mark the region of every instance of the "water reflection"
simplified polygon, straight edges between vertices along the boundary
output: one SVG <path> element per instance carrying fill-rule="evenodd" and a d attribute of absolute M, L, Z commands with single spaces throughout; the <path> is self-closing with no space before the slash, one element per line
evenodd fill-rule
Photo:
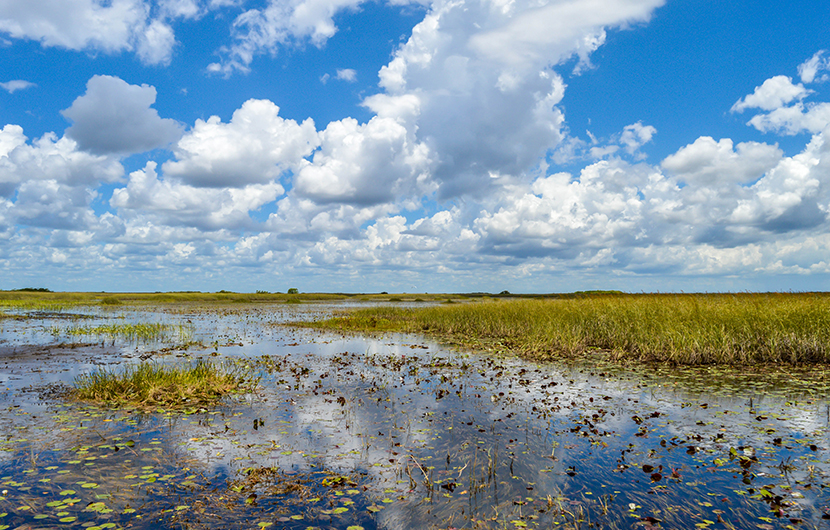
<path fill-rule="evenodd" d="M 110 343 L 71 349 L 53 348 L 48 355 L 6 355 L 0 373 L 5 388 L 0 411 L 0 514 L 0 528 L 30 524 L 134 527 L 362 528 L 649 528 L 822 528 L 827 524 L 828 420 L 827 379 L 820 369 L 796 378 L 775 374 L 736 374 L 715 368 L 671 372 L 648 367 L 624 370 L 597 361 L 590 366 L 532 363 L 450 351 L 416 337 L 396 336 L 365 338 L 294 330 L 278 325 L 282 321 L 324 313 L 337 307 L 329 305 L 310 308 L 241 307 L 233 310 L 179 307 L 126 312 L 117 318 L 193 324 L 198 344 L 165 353 L 166 344 Z M 229 399 L 218 409 L 187 414 L 114 412 L 63 402 L 48 388 L 100 363 L 136 362 L 147 351 L 159 362 L 176 362 L 184 358 L 233 358 L 264 374 L 258 393 Z M 41 340 L 29 320 L 24 337 L 6 337 L 25 349 L 25 335 Z M 102 321 L 115 316 L 109 312 L 94 316 Z"/>

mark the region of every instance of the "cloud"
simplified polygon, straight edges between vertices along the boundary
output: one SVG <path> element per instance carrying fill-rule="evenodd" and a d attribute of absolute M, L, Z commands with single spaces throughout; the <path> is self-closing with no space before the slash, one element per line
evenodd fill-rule
<path fill-rule="evenodd" d="M 541 63 L 555 64 L 574 55 L 585 58 L 605 42 L 605 27 L 618 27 L 628 23 L 648 21 L 654 9 L 664 4 L 663 0 L 643 1 L 622 0 L 618 1 L 594 0 L 584 0 L 579 2 L 563 1 L 554 1 L 544 4 L 519 2 L 502 4 L 501 9 L 493 9 L 483 22 L 482 29 L 470 36 L 469 47 L 479 56 L 493 61 L 512 71 L 521 72 L 537 69 Z"/>
<path fill-rule="evenodd" d="M 620 143 L 629 154 L 633 155 L 645 144 L 650 142 L 657 131 L 655 127 L 648 125 L 643 126 L 642 122 L 638 122 L 625 127 L 620 137 Z"/>
<path fill-rule="evenodd" d="M 819 72 L 830 70 L 830 58 L 825 57 L 826 50 L 820 50 L 810 59 L 798 66 L 798 71 L 801 78 L 802 82 L 806 83 L 821 82 L 828 80 L 828 76 L 827 74 L 817 77 Z"/>
<path fill-rule="evenodd" d="M 35 84 L 24 80 L 11 80 L 11 81 L 0 83 L 0 87 L 1 87 L 9 93 L 12 94 L 17 91 L 26 89 L 31 88 L 36 86 Z"/>
<path fill-rule="evenodd" d="M 747 109 L 757 108 L 762 110 L 771 111 L 797 100 L 801 100 L 813 92 L 805 88 L 802 84 L 794 85 L 790 77 L 780 75 L 766 80 L 761 86 L 755 88 L 754 92 L 734 104 L 731 110 L 733 112 L 742 112 Z"/>
<path fill-rule="evenodd" d="M 789 158 L 776 146 L 752 142 L 733 144 L 733 140 L 702 137 L 666 158 L 659 168 L 642 163 L 633 164 L 614 157 L 586 166 L 577 176 L 561 173 L 539 177 L 528 185 L 518 185 L 504 190 L 499 200 L 486 204 L 470 227 L 480 238 L 476 252 L 480 255 L 507 256 L 522 259 L 547 258 L 569 262 L 569 266 L 599 266 L 625 270 L 637 255 L 652 247 L 712 249 L 712 256 L 721 256 L 720 249 L 772 244 L 784 232 L 796 237 L 827 229 L 830 198 L 830 152 L 823 134 L 816 134 L 802 153 Z M 677 263 L 678 271 L 684 270 L 683 263 Z"/>
<path fill-rule="evenodd" d="M 161 10 L 167 17 L 172 18 L 180 17 L 186 19 L 197 19 L 204 15 L 205 10 L 197 0 L 159 0 L 158 5 Z"/>
<path fill-rule="evenodd" d="M 241 14 L 234 20 L 233 27 L 234 44 L 221 50 L 222 61 L 208 65 L 208 71 L 228 75 L 236 71 L 247 72 L 251 63 L 258 54 L 276 54 L 281 47 L 307 41 L 316 46 L 321 46 L 336 33 L 337 28 L 334 22 L 334 15 L 345 9 L 356 8 L 365 0 L 269 0 L 265 9 L 251 9 Z"/>
<path fill-rule="evenodd" d="M 292 274 L 327 289 L 354 287 L 354 281 L 426 286 L 430 289 L 482 289 L 486 277 L 531 288 L 546 278 L 567 289 L 577 277 L 650 289 L 653 276 L 743 275 L 828 273 L 830 192 L 830 103 L 815 102 L 828 63 L 822 51 L 799 67 L 800 81 L 776 75 L 731 106 L 733 113 L 747 112 L 750 126 L 765 132 L 809 135 L 801 152 L 787 154 L 775 144 L 702 136 L 658 162 L 645 159 L 644 147 L 659 138 L 654 127 L 637 120 L 604 139 L 579 140 L 569 132 L 562 103 L 567 87 L 558 70 L 573 61 L 578 72 L 590 67 L 590 57 L 612 30 L 647 21 L 662 0 L 472 2 L 437 0 L 380 73 L 379 91 L 362 102 L 375 115 L 366 121 L 344 118 L 318 131 L 311 119 L 299 123 L 280 116 L 280 107 L 268 100 L 246 100 L 226 123 L 215 115 L 188 128 L 157 116 L 154 87 L 131 85 L 115 77 L 95 76 L 64 115 L 74 122 L 62 138 L 52 132 L 30 141 L 18 125 L 0 128 L 0 234 L 2 255 L 33 248 L 26 264 L 44 274 L 95 263 L 95 270 L 157 272 L 159 278 L 209 278 L 218 271 L 254 281 Z M 361 4 L 359 0 L 270 1 L 236 18 L 233 45 L 222 52 L 217 71 L 247 70 L 259 54 L 278 53 L 283 46 L 322 45 L 336 32 L 337 13 Z M 209 9 L 241 3 L 221 1 L 165 0 L 140 14 L 122 41 L 114 40 L 110 52 L 130 50 L 149 63 L 163 63 L 176 45 L 168 20 L 202 18 Z M 125 179 L 120 157 L 170 145 L 172 159 L 162 152 Z M 353 81 L 357 72 L 340 68 L 324 78 Z M 86 50 L 105 50 L 100 42 L 79 40 Z M 103 10 L 133 4 L 115 0 L 94 8 Z M 547 164 L 570 163 L 570 173 Z M 113 211 L 95 214 L 103 202 Z"/>
<path fill-rule="evenodd" d="M 165 175 L 177 178 L 189 185 L 203 187 L 239 187 L 250 184 L 266 183 L 278 178 L 286 171 L 301 168 L 305 159 L 319 144 L 318 134 L 312 120 L 308 119 L 301 124 L 279 117 L 279 107 L 267 100 L 248 100 L 234 113 L 230 122 L 225 125 L 216 115 L 205 121 L 197 120 L 194 126 L 173 148 L 176 159 L 165 163 L 163 167 Z"/>
<path fill-rule="evenodd" d="M 417 133 L 417 139 L 428 146 L 436 160 L 433 176 L 439 186 L 438 198 L 447 199 L 469 194 L 480 197 L 492 191 L 500 179 L 520 178 L 563 140 L 564 115 L 557 106 L 564 96 L 565 82 L 551 67 L 576 55 L 584 59 L 603 42 L 605 29 L 648 20 L 653 10 L 663 4 L 662 0 L 587 2 L 553 1 L 541 6 L 535 2 L 520 0 L 496 5 L 473 2 L 436 2 L 422 22 L 415 26 L 408 41 L 398 49 L 391 62 L 380 70 L 380 85 L 386 93 L 369 98 L 364 102 L 367 107 L 399 121 Z M 387 98 L 412 98 L 418 104 L 400 108 L 402 114 L 394 115 Z"/>
<path fill-rule="evenodd" d="M 71 107 L 61 112 L 63 116 L 72 121 L 73 125 L 66 130 L 66 136 L 76 141 L 81 148 L 95 154 L 126 154 L 139 153 L 166 146 L 175 141 L 181 136 L 181 126 L 174 120 L 160 118 L 156 110 L 151 107 L 156 99 L 156 89 L 147 85 L 131 85 L 117 77 L 95 75 L 88 81 L 86 93 L 75 100 Z"/>
<path fill-rule="evenodd" d="M 213 188 L 198 188 L 173 181 L 160 179 L 156 172 L 157 164 L 149 161 L 145 168 L 131 173 L 126 188 L 115 189 L 109 204 L 129 219 L 151 219 L 162 226 L 185 226 L 207 231 L 222 231 L 255 228 L 256 223 L 249 217 L 249 212 L 257 210 L 285 192 L 279 183 L 253 184 L 236 188 L 217 189 Z"/>
<path fill-rule="evenodd" d="M 18 188 L 12 213 L 16 223 L 34 227 L 68 230 L 84 230 L 93 227 L 97 224 L 98 219 L 90 207 L 91 202 L 97 196 L 96 192 L 86 187 L 76 186 L 70 186 L 52 179 L 26 180 Z"/>
<path fill-rule="evenodd" d="M 146 25 L 137 36 L 136 41 L 136 52 L 141 61 L 146 64 L 156 64 L 169 65 L 172 59 L 172 52 L 176 42 L 173 30 L 168 24 L 160 20 L 153 20 Z"/>
<path fill-rule="evenodd" d="M 116 183 L 123 175 L 124 170 L 119 162 L 109 157 L 93 155 L 79 150 L 77 143 L 66 137 L 58 139 L 52 132 L 29 144 L 21 127 L 9 124 L 0 131 L 0 195 L 9 196 L 20 184 L 28 182 L 33 184 L 39 181 L 48 180 L 73 187 L 96 187 L 101 183 Z"/>
<path fill-rule="evenodd" d="M 762 132 L 774 132 L 787 135 L 794 135 L 804 132 L 817 133 L 825 129 L 830 122 L 830 103 L 820 103 L 804 104 L 800 102 L 788 107 L 778 108 L 769 113 L 756 115 L 747 123 Z"/>
<path fill-rule="evenodd" d="M 803 102 L 805 98 L 816 93 L 800 84 L 794 85 L 791 78 L 782 75 L 773 77 L 767 80 L 751 94 L 735 103 L 732 108 L 732 112 L 742 112 L 747 109 L 759 109 L 764 111 L 752 117 L 747 124 L 762 132 L 772 132 L 790 136 L 806 132 L 815 134 L 824 130 L 830 123 L 830 103 L 822 102 Z M 811 59 L 799 66 L 799 72 L 804 82 L 813 82 L 820 71 L 830 68 L 830 61 L 824 58 L 824 51 L 819 51 Z"/>
<path fill-rule="evenodd" d="M 751 184 L 777 165 L 783 156 L 783 152 L 776 146 L 753 142 L 740 143 L 734 149 L 732 139 L 722 139 L 717 142 L 712 137 L 700 137 L 696 141 L 664 159 L 661 166 L 675 176 L 681 183 L 709 186 L 716 186 L 724 184 Z"/>
<path fill-rule="evenodd" d="M 593 145 L 586 150 L 591 159 L 600 159 L 619 154 L 621 149 L 636 160 L 644 160 L 647 156 L 638 150 L 644 145 L 650 142 L 657 132 L 655 127 L 638 122 L 624 127 L 623 131 L 615 134 L 603 145 L 590 131 L 586 131 Z M 583 158 L 588 143 L 577 138 L 568 138 L 563 145 L 559 146 L 553 158 L 559 163 L 570 162 Z"/>
<path fill-rule="evenodd" d="M 266 230 L 275 237 L 271 242 L 271 249 L 290 250 L 296 253 L 301 252 L 305 245 L 313 244 L 331 236 L 352 240 L 359 239 L 361 235 L 361 227 L 396 211 L 398 207 L 389 203 L 383 203 L 370 206 L 355 206 L 350 204 L 332 203 L 320 204 L 291 192 L 277 202 L 277 211 L 270 215 L 266 223 Z"/>
<path fill-rule="evenodd" d="M 559 173 L 537 179 L 526 192 L 507 197 L 494 208 L 484 212 L 473 224 L 482 237 L 483 252 L 521 257 L 548 255 L 563 258 L 575 258 L 582 249 L 595 249 L 633 245 L 638 237 L 644 237 L 643 230 L 645 205 L 639 194 L 648 187 L 650 169 L 646 166 L 633 166 L 617 159 L 595 163 L 585 168 L 577 180 L 567 173 Z"/>
<path fill-rule="evenodd" d="M 357 72 L 352 69 L 337 69 L 336 74 L 337 79 L 346 81 L 352 83 L 357 81 Z"/>
<path fill-rule="evenodd" d="M 430 165 L 429 152 L 425 145 L 415 143 L 404 126 L 389 118 L 374 117 L 367 124 L 361 125 L 355 120 L 350 118 L 330 123 L 326 129 L 320 133 L 321 149 L 314 154 L 311 164 L 305 165 L 295 176 L 295 191 L 300 195 L 320 203 L 335 202 L 346 202 L 364 206 L 393 201 L 398 197 L 419 191 L 419 178 Z"/>
<path fill-rule="evenodd" d="M 739 202 L 732 215 L 730 221 L 758 226 L 773 232 L 788 232 L 814 227 L 826 222 L 830 200 L 830 148 L 827 144 L 826 132 L 814 136 L 803 152 L 793 157 L 783 159 L 752 187 L 752 194 Z"/>
<path fill-rule="evenodd" d="M 140 59 L 147 64 L 166 64 L 170 60 L 174 43 L 171 30 L 162 20 L 150 20 L 150 4 L 140 0 L 115 0 L 104 2 L 97 0 L 29 0 L 25 2 L 0 2 L 0 31 L 16 39 L 31 39 L 41 42 L 44 46 L 65 48 L 73 50 L 89 50 L 113 53 L 138 50 Z"/>

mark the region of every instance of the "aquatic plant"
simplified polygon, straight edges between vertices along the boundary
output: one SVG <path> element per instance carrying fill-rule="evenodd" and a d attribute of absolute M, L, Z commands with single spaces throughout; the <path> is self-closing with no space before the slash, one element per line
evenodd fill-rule
<path fill-rule="evenodd" d="M 160 323 L 123 323 L 119 324 L 109 324 L 94 326 L 73 326 L 62 328 L 58 327 L 52 328 L 52 334 L 56 336 L 64 335 L 75 336 L 91 336 L 126 339 L 132 341 L 157 341 L 165 339 L 172 339 L 187 342 L 192 338 L 193 330 L 192 326 L 179 324 L 175 325 Z"/>
<path fill-rule="evenodd" d="M 821 294 L 682 295 L 608 295 L 555 300 L 517 300 L 446 305 L 414 309 L 386 307 L 355 310 L 325 321 L 306 325 L 360 331 L 391 331 L 424 332 L 468 345 L 499 349 L 538 359 L 589 355 L 600 350 L 619 360 L 659 361 L 680 364 L 723 364 L 746 365 L 757 363 L 830 363 L 830 296 Z"/>
<path fill-rule="evenodd" d="M 165 365 L 154 363 L 144 363 L 128 366 L 119 372 L 106 368 L 100 368 L 77 377 L 70 395 L 78 400 L 104 403 L 113 406 L 158 407 L 173 407 L 207 405 L 214 403 L 226 394 L 252 391 L 256 386 L 258 380 L 240 366 L 227 363 L 219 364 L 199 360 L 194 363 L 183 365 Z"/>

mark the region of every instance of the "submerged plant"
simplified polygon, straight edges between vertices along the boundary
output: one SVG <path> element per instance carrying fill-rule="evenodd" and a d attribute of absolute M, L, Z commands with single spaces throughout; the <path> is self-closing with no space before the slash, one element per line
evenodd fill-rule
<path fill-rule="evenodd" d="M 104 367 L 76 377 L 72 394 L 76 399 L 118 406 L 152 407 L 159 406 L 167 407 L 198 406 L 213 404 L 226 394 L 252 391 L 256 388 L 258 379 L 240 367 L 229 363 L 218 364 L 200 360 L 188 365 L 165 365 L 154 363 L 144 363 L 128 366 L 119 372 Z"/>

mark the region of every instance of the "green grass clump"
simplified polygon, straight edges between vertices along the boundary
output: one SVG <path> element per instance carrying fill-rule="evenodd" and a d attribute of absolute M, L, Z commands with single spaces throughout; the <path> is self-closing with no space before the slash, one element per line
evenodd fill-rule
<path fill-rule="evenodd" d="M 256 386 L 256 380 L 246 374 L 240 369 L 229 364 L 219 365 L 201 360 L 189 365 L 170 366 L 153 363 L 145 363 L 129 366 L 119 372 L 104 368 L 76 377 L 71 395 L 76 399 L 120 407 L 162 407 L 173 408 L 210 405 L 216 403 L 223 395 L 245 391 L 252 391 Z"/>
<path fill-rule="evenodd" d="M 516 300 L 445 305 L 418 309 L 385 307 L 361 309 L 314 325 L 320 327 L 350 330 L 424 332 L 472 346 L 498 347 L 532 359 L 585 356 L 601 350 L 620 360 L 655 361 L 686 365 L 709 364 L 748 365 L 756 363 L 808 364 L 830 362 L 830 296 L 823 294 L 732 294 L 726 295 L 607 295 L 555 300 Z"/>
<path fill-rule="evenodd" d="M 120 299 L 116 297 L 110 296 L 102 298 L 100 304 L 103 305 L 122 305 L 122 303 Z"/>
<path fill-rule="evenodd" d="M 187 342 L 192 338 L 193 330 L 192 326 L 163 324 L 164 323 L 134 323 L 130 324 L 111 324 L 95 326 L 74 326 L 63 328 L 52 328 L 53 335 L 86 336 L 106 337 L 114 339 L 118 338 L 133 341 L 149 342 L 172 339 Z"/>

